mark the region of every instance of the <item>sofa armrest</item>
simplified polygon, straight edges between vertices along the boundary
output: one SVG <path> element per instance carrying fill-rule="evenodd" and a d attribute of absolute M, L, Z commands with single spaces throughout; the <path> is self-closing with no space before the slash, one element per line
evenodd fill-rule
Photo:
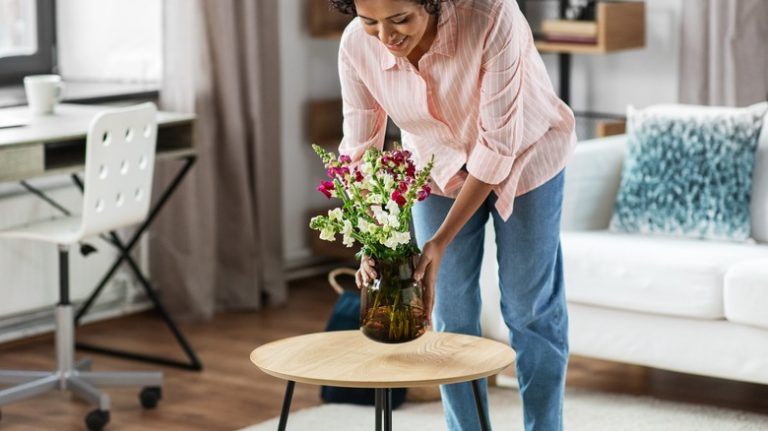
<path fill-rule="evenodd" d="M 561 229 L 566 230 L 591 230 L 606 229 L 609 224 L 620 183 L 621 171 L 625 153 L 626 135 L 617 135 L 609 137 L 582 141 L 577 144 L 573 157 L 565 170 L 565 186 Z"/>

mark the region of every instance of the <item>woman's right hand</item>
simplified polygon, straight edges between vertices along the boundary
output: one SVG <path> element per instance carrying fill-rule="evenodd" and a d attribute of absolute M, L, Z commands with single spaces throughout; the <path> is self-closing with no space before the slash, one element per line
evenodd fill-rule
<path fill-rule="evenodd" d="M 365 255 L 361 258 L 360 266 L 355 276 L 358 289 L 360 289 L 365 285 L 376 278 L 377 274 L 375 270 L 375 261 L 371 258 Z"/>

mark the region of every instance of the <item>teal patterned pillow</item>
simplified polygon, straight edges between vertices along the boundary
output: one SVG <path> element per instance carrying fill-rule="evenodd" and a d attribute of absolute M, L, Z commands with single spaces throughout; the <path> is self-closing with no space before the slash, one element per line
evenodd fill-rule
<path fill-rule="evenodd" d="M 753 167 L 758 139 L 767 105 L 765 103 L 742 109 L 669 106 L 652 107 L 641 111 L 630 108 L 628 114 L 628 140 L 620 187 L 610 227 L 614 231 L 649 234 L 662 234 L 695 238 L 743 241 L 750 238 L 750 202 Z"/>

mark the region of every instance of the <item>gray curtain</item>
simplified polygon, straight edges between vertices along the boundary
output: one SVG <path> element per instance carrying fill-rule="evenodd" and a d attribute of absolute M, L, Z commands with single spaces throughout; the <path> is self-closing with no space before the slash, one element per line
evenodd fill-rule
<path fill-rule="evenodd" d="M 182 319 L 208 318 L 220 309 L 258 309 L 266 297 L 271 305 L 283 304 L 287 295 L 283 274 L 280 178 L 280 122 L 277 0 L 164 0 L 164 45 L 165 67 L 160 99 L 161 109 L 196 113 L 194 141 L 198 154 L 198 161 L 159 217 L 151 233 L 152 274 L 169 309 Z M 167 184 L 179 166 L 160 163 L 157 168 L 156 185 Z"/>
<path fill-rule="evenodd" d="M 681 56 L 679 90 L 679 100 L 684 103 L 731 106 L 743 106 L 768 99 L 768 0 L 683 0 Z"/>

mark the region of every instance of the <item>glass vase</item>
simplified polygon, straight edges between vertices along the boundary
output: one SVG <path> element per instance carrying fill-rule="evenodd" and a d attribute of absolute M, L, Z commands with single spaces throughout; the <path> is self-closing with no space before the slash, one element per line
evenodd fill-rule
<path fill-rule="evenodd" d="M 410 341 L 422 336 L 426 329 L 422 289 L 421 284 L 413 279 L 413 274 L 415 269 L 412 256 L 405 257 L 389 260 L 377 260 L 375 266 L 377 278 L 361 288 L 361 314 L 360 323 L 361 331 L 369 338 L 375 341 L 385 343 L 402 343 Z"/>

